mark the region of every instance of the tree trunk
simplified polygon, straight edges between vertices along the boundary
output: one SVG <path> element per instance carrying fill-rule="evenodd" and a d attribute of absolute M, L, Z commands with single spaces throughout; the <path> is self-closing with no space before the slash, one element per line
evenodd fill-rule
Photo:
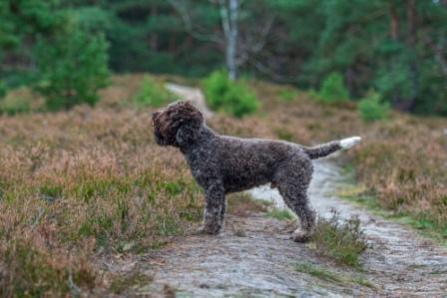
<path fill-rule="evenodd" d="M 391 37 L 394 42 L 399 42 L 399 16 L 395 5 L 392 0 L 390 3 L 389 9 L 390 23 L 390 33 Z M 395 88 L 392 95 L 393 99 L 394 106 L 398 108 L 401 108 L 402 103 L 401 92 L 398 88 Z M 390 64 L 391 72 L 394 72 L 396 65 L 395 65 L 392 60 Z"/>
<path fill-rule="evenodd" d="M 398 15 L 396 9 L 396 8 L 392 3 L 390 6 L 390 34 L 393 40 L 396 41 L 398 40 L 399 30 L 399 24 Z"/>
<path fill-rule="evenodd" d="M 225 52 L 226 64 L 229 74 L 229 80 L 236 80 L 238 76 L 237 53 L 238 29 L 238 20 L 239 0 L 228 0 L 228 6 L 226 0 L 220 0 L 220 8 L 222 21 L 222 25 L 225 37 Z"/>
<path fill-rule="evenodd" d="M 407 21 L 408 29 L 407 46 L 411 51 L 413 56 L 411 60 L 410 66 L 411 84 L 411 96 L 408 100 L 408 109 L 413 110 L 415 106 L 417 96 L 419 92 L 419 67 L 417 59 L 416 47 L 417 37 L 417 13 L 416 0 L 408 0 L 407 5 Z"/>

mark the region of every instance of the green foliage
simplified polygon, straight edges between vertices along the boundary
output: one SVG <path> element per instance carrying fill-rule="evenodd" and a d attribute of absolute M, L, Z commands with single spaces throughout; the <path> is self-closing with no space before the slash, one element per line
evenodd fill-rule
<path fill-rule="evenodd" d="M 362 118 L 366 122 L 370 122 L 385 119 L 389 117 L 390 113 L 390 107 L 389 103 L 382 102 L 380 94 L 374 92 L 370 92 L 367 96 L 360 101 L 358 105 L 358 110 Z"/>
<path fill-rule="evenodd" d="M 0 80 L 0 99 L 5 96 L 7 92 L 7 88 L 4 82 Z"/>
<path fill-rule="evenodd" d="M 368 247 L 365 236 L 360 228 L 360 221 L 355 218 L 342 223 L 337 212 L 333 211 L 333 215 L 329 220 L 321 219 L 318 222 L 315 233 L 313 237 L 313 241 L 315 244 L 318 252 L 333 259 L 339 263 L 351 266 L 359 266 L 359 257 Z"/>
<path fill-rule="evenodd" d="M 145 76 L 142 82 L 142 84 L 137 94 L 134 99 L 134 103 L 137 108 L 154 107 L 160 107 L 165 105 L 177 99 L 175 95 L 174 95 L 150 77 L 149 76 Z"/>
<path fill-rule="evenodd" d="M 7 96 L 3 99 L 0 99 L 0 114 L 3 113 L 9 115 L 13 115 L 30 112 L 31 108 L 31 104 L 30 100 L 24 97 L 19 97 Z"/>
<path fill-rule="evenodd" d="M 244 72 L 274 80 L 286 81 L 306 89 L 319 88 L 334 69 L 343 74 L 351 97 L 362 98 L 373 87 L 394 107 L 419 113 L 447 115 L 447 103 L 445 95 L 445 53 L 447 46 L 443 40 L 447 27 L 447 9 L 444 1 L 318 1 L 263 0 L 259 1 L 245 1 L 240 5 L 239 32 L 247 42 L 247 47 L 239 47 L 238 58 L 252 57 L 240 65 Z M 225 60 L 221 49 L 225 48 L 215 36 L 221 25 L 219 6 L 209 1 L 178 0 L 174 8 L 170 1 L 151 0 L 149 5 L 141 5 L 142 1 L 128 0 L 117 1 L 61 0 L 25 0 L 21 1 L 0 1 L 0 78 L 5 81 L 8 88 L 31 84 L 43 77 L 35 66 L 41 60 L 34 55 L 37 40 L 48 39 L 48 44 L 52 44 L 56 36 L 71 34 L 66 28 L 74 19 L 78 29 L 98 35 L 102 33 L 111 46 L 108 50 L 110 68 L 117 72 L 140 72 L 169 73 L 200 77 L 223 65 Z M 336 102 L 349 99 L 345 87 L 320 93 L 321 101 Z M 271 26 L 259 27 L 258 19 L 271 20 L 273 15 L 275 19 Z M 280 96 L 284 100 L 292 100 L 294 94 L 285 93 Z M 390 23 L 397 24 L 398 32 L 391 32 Z M 265 36 L 257 34 L 266 28 L 270 29 Z M 188 23 L 184 18 L 184 12 L 188 12 Z"/>
<path fill-rule="evenodd" d="M 52 38 L 40 38 L 37 48 L 37 53 L 38 69 L 42 77 L 42 81 L 34 88 L 45 97 L 48 109 L 53 110 L 68 109 L 78 104 L 85 103 L 93 106 L 99 99 L 97 92 L 99 89 L 106 86 L 108 80 L 109 74 L 107 66 L 107 42 L 102 34 L 92 34 L 84 30 L 75 27 Z"/>
<path fill-rule="evenodd" d="M 353 283 L 359 285 L 371 288 L 375 288 L 375 285 L 361 275 L 351 276 L 346 275 L 339 272 L 332 271 L 318 265 L 310 263 L 306 263 L 302 262 L 304 263 L 299 263 L 295 265 L 295 270 L 299 272 L 308 274 L 325 281 L 330 282 L 341 284 L 349 284 Z"/>
<path fill-rule="evenodd" d="M 285 89 L 287 90 L 283 90 L 280 94 L 280 97 L 282 100 L 287 102 L 292 101 L 298 96 L 298 92 L 295 90 Z"/>
<path fill-rule="evenodd" d="M 114 279 L 110 285 L 110 290 L 114 293 L 119 295 L 125 293 L 125 291 L 131 288 L 136 286 L 141 287 L 146 286 L 152 282 L 153 278 L 150 276 L 148 276 L 139 272 L 131 272 L 131 273 L 125 276 L 119 276 Z"/>
<path fill-rule="evenodd" d="M 334 272 L 328 270 L 319 266 L 309 263 L 297 263 L 295 269 L 299 272 L 306 273 L 325 281 L 341 283 L 343 282 L 343 280 L 340 275 Z"/>
<path fill-rule="evenodd" d="M 275 218 L 282 221 L 294 219 L 294 215 L 287 209 L 283 209 L 273 208 L 268 212 L 268 216 Z"/>
<path fill-rule="evenodd" d="M 207 102 L 213 110 L 222 110 L 227 113 L 234 115 L 236 117 L 240 118 L 246 115 L 251 114 L 258 110 L 260 104 L 256 95 L 245 82 L 241 81 L 236 82 L 232 81 L 228 78 L 228 74 L 224 71 L 216 71 L 203 81 L 203 86 Z"/>
<path fill-rule="evenodd" d="M 320 90 L 319 94 L 319 98 L 323 103 L 332 104 L 336 104 L 345 102 L 349 100 L 349 93 L 344 83 L 342 75 L 338 73 L 334 72 L 329 75 L 324 81 Z"/>

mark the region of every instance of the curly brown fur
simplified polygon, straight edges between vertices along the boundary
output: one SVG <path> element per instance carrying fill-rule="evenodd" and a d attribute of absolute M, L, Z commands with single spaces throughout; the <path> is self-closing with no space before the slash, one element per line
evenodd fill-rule
<path fill-rule="evenodd" d="M 260 139 L 248 139 L 219 135 L 207 126 L 200 111 L 187 101 L 180 101 L 170 105 L 162 111 L 153 114 L 154 135 L 158 144 L 164 146 L 173 146 L 179 148 L 184 155 L 197 182 L 205 190 L 206 204 L 202 232 L 210 234 L 215 234 L 219 232 L 223 225 L 226 206 L 225 197 L 227 193 L 243 191 L 258 186 L 270 183 L 278 189 L 288 207 L 296 213 L 300 220 L 301 228 L 294 232 L 294 241 L 305 241 L 310 238 L 315 226 L 315 213 L 310 206 L 307 194 L 313 171 L 311 159 L 322 157 L 343 148 L 347 148 L 355 143 L 360 139 L 354 138 L 336 141 L 310 148 L 289 142 Z"/>

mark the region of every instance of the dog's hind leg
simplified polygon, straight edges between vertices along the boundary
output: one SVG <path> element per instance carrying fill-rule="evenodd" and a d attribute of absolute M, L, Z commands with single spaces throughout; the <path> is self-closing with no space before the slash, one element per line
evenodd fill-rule
<path fill-rule="evenodd" d="M 309 186 L 313 170 L 311 162 L 307 160 L 299 159 L 299 158 L 288 163 L 279 169 L 275 180 L 277 181 L 278 189 L 288 207 L 298 216 L 301 226 L 293 234 L 293 239 L 298 242 L 305 242 L 310 239 L 315 229 L 316 215 L 315 211 L 310 207 L 310 203 L 307 194 L 307 190 Z"/>
<path fill-rule="evenodd" d="M 217 234 L 221 229 L 223 225 L 224 220 L 225 208 L 225 192 L 223 187 L 219 182 L 210 186 L 205 189 L 206 200 L 206 204 L 204 216 L 204 223 L 201 232 L 207 234 Z"/>

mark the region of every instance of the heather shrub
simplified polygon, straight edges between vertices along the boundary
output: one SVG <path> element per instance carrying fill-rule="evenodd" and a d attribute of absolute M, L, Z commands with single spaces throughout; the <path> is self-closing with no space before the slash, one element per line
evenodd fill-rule
<path fill-rule="evenodd" d="M 313 239 L 318 252 L 333 259 L 339 263 L 351 266 L 359 266 L 359 258 L 361 255 L 368 247 L 365 236 L 360 228 L 360 221 L 356 218 L 349 219 L 345 222 L 341 222 L 337 212 L 333 211 L 332 217 L 329 219 L 322 218 L 318 221 Z"/>
<path fill-rule="evenodd" d="M 221 110 L 234 116 L 240 118 L 246 115 L 251 114 L 258 110 L 260 104 L 256 95 L 244 81 L 235 82 L 230 80 L 227 73 L 223 71 L 216 71 L 203 81 L 203 87 L 207 102 L 213 110 Z"/>
<path fill-rule="evenodd" d="M 322 86 L 319 92 L 318 97 L 321 102 L 329 104 L 337 104 L 349 101 L 349 93 L 346 87 L 341 74 L 335 72 L 332 73 L 323 81 Z"/>

